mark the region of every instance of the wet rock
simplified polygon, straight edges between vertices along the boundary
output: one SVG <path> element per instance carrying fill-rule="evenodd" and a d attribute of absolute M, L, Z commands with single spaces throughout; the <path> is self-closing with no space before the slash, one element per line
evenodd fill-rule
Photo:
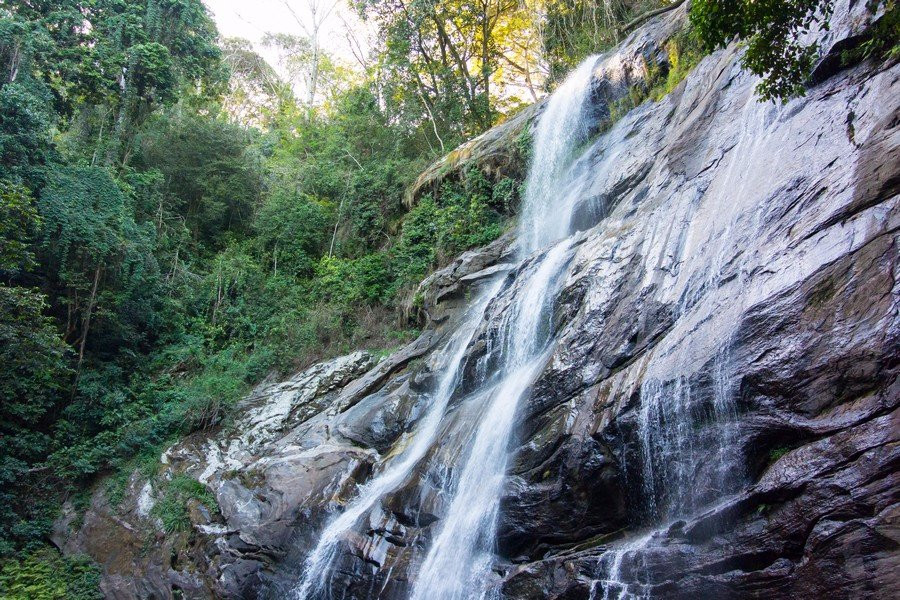
<path fill-rule="evenodd" d="M 423 313 L 427 323 L 433 326 L 446 322 L 452 315 L 457 314 L 467 301 L 466 293 L 483 280 L 513 268 L 515 233 L 511 231 L 484 247 L 465 252 L 455 259 L 450 264 L 428 276 L 418 287 L 411 300 L 416 306 L 409 305 L 405 310 L 410 316 L 418 310 Z"/>

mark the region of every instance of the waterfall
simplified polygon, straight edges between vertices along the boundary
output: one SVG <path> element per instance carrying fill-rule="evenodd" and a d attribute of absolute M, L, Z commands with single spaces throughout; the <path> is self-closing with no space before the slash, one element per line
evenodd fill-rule
<path fill-rule="evenodd" d="M 460 475 L 449 510 L 420 570 L 412 596 L 414 600 L 455 600 L 484 598 L 488 592 L 500 495 L 506 472 L 508 449 L 518 403 L 544 363 L 545 336 L 539 335 L 548 329 L 543 322 L 549 318 L 550 290 L 558 279 L 560 270 L 568 256 L 569 242 L 564 240 L 547 253 L 518 296 L 510 318 L 505 324 L 500 348 L 504 349 L 503 377 L 493 394 L 487 409 L 479 424 Z"/>
<path fill-rule="evenodd" d="M 469 308 L 461 321 L 461 325 L 437 355 L 438 364 L 444 359 L 443 373 L 426 414 L 414 432 L 412 444 L 383 471 L 359 489 L 356 499 L 335 519 L 323 531 L 316 546 L 306 559 L 302 579 L 295 589 L 294 596 L 299 600 L 311 597 L 323 590 L 328 582 L 331 568 L 340 542 L 354 526 L 363 514 L 369 510 L 388 493 L 401 485 L 425 455 L 433 443 L 449 400 L 458 383 L 461 365 L 468 347 L 479 323 L 481 315 L 491 298 L 495 296 L 502 282 L 498 281 L 488 287 Z"/>
<path fill-rule="evenodd" d="M 551 96 L 537 126 L 518 238 L 519 263 L 511 302 L 501 317 L 495 339 L 487 339 L 488 354 L 478 368 L 479 381 L 473 382 L 481 393 L 470 395 L 486 402 L 460 467 L 448 471 L 443 482 L 451 501 L 417 574 L 411 573 L 415 582 L 411 597 L 417 600 L 473 600 L 487 597 L 491 592 L 491 578 L 499 503 L 508 463 L 508 447 L 513 436 L 517 407 L 553 349 L 551 320 L 556 291 L 572 252 L 571 223 L 576 199 L 576 151 L 587 139 L 591 75 L 597 56 L 585 60 Z M 461 367 L 474 336 L 484 325 L 491 301 L 501 293 L 502 280 L 482 292 L 461 320 L 461 325 L 440 353 L 447 357 L 442 375 L 426 415 L 415 429 L 411 445 L 365 485 L 361 486 L 354 501 L 327 525 L 304 565 L 303 575 L 292 595 L 299 600 L 319 596 L 328 590 L 330 572 L 342 540 L 351 532 L 361 517 L 388 494 L 402 485 L 434 445 L 450 399 L 461 383 Z M 485 365 L 489 363 L 499 366 L 489 378 Z"/>
<path fill-rule="evenodd" d="M 590 57 L 577 68 L 552 96 L 536 130 L 533 158 L 528 177 L 518 242 L 523 265 L 519 272 L 521 283 L 500 327 L 496 361 L 500 366 L 499 379 L 476 431 L 460 474 L 453 483 L 450 507 L 419 571 L 412 596 L 414 600 L 457 600 L 486 598 L 491 592 L 490 568 L 493 563 L 499 501 L 506 473 L 509 447 L 518 405 L 546 360 L 552 338 L 550 323 L 555 292 L 570 254 L 570 223 L 576 194 L 567 193 L 574 178 L 574 150 L 586 140 L 588 131 L 586 111 L 590 94 L 591 74 L 597 57 Z M 529 264 L 529 254 L 553 244 L 553 246 Z"/>
<path fill-rule="evenodd" d="M 577 196 L 575 161 L 577 151 L 587 140 L 590 130 L 590 121 L 587 109 L 590 97 L 592 73 L 598 57 L 592 56 L 582 62 L 554 92 L 538 122 L 535 133 L 532 160 L 526 181 L 526 192 L 521 212 L 519 238 L 520 249 L 524 253 L 532 252 L 568 235 Z"/>

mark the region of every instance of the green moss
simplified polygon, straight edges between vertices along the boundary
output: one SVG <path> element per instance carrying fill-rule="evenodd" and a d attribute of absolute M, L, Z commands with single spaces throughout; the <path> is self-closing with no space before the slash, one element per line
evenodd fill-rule
<path fill-rule="evenodd" d="M 616 531 L 597 535 L 588 539 L 573 545 L 566 550 L 569 552 L 578 552 L 605 545 L 619 537 L 624 533 L 624 530 L 618 530 Z"/>
<path fill-rule="evenodd" d="M 700 45 L 691 28 L 683 30 L 665 43 L 665 47 L 669 61 L 669 67 L 664 77 L 657 75 L 655 84 L 651 88 L 649 95 L 654 101 L 658 101 L 675 89 L 699 63 L 705 54 L 701 49 Z"/>
<path fill-rule="evenodd" d="M 518 154 L 526 165 L 530 162 L 533 152 L 533 136 L 531 135 L 532 119 L 529 119 L 523 126 L 516 139 L 515 147 Z"/>
<path fill-rule="evenodd" d="M 772 449 L 769 454 L 769 464 L 772 464 L 776 462 L 785 455 L 793 449 L 787 446 L 783 446 Z"/>
<path fill-rule="evenodd" d="M 262 486 L 265 482 L 265 476 L 264 472 L 258 469 L 249 469 L 245 471 L 243 470 L 237 471 L 236 477 L 243 487 L 250 489 L 256 489 Z"/>
<path fill-rule="evenodd" d="M 815 308 L 821 307 L 833 299 L 837 292 L 839 286 L 833 277 L 829 277 L 820 282 L 815 286 L 810 294 L 808 301 L 808 306 Z"/>
<path fill-rule="evenodd" d="M 155 477 L 160 467 L 159 457 L 168 443 L 147 448 L 124 464 L 105 480 L 105 492 L 108 503 L 114 509 L 120 506 L 124 500 L 132 475 L 136 474 L 139 479 L 149 480 Z"/>
<path fill-rule="evenodd" d="M 661 64 L 645 61 L 646 78 L 643 82 L 631 87 L 625 96 L 609 104 L 609 121 L 603 132 L 632 110 L 649 100 L 657 102 L 673 91 L 690 73 L 699 63 L 705 54 L 692 28 L 688 27 L 669 39 L 664 45 L 669 62 Z"/>

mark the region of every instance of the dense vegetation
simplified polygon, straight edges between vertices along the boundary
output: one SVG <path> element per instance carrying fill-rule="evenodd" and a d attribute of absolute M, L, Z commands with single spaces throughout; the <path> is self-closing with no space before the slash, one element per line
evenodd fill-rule
<path fill-rule="evenodd" d="M 742 61 L 746 69 L 762 77 L 757 87 L 760 98 L 785 100 L 803 93 L 813 66 L 819 54 L 818 45 L 807 38 L 808 34 L 819 29 L 827 29 L 833 6 L 833 0 L 694 0 L 690 7 L 690 18 L 699 38 L 708 51 L 726 45 L 735 38 L 746 42 L 746 49 Z M 883 11 L 883 15 L 856 50 L 845 57 L 846 62 L 874 57 L 900 57 L 900 13 L 895 0 L 871 0 L 865 5 L 873 12 Z"/>
<path fill-rule="evenodd" d="M 46 548 L 50 527 L 64 499 L 82 506 L 88 489 L 104 476 L 114 483 L 139 464 L 155 464 L 161 448 L 180 435 L 225 424 L 230 406 L 269 371 L 291 372 L 316 360 L 361 347 L 389 349 L 414 336 L 416 324 L 402 321 L 397 310 L 428 272 L 461 250 L 486 243 L 505 229 L 521 193 L 517 181 L 491 181 L 474 169 L 408 208 L 403 193 L 427 163 L 536 98 L 571 65 L 623 38 L 623 24 L 660 3 L 649 0 L 460 3 L 450 0 L 425 3 L 361 0 L 352 6 L 376 28 L 377 44 L 356 69 L 343 66 L 321 48 L 314 32 L 266 39 L 286 57 L 280 76 L 242 40 L 222 40 L 200 0 L 0 0 L 0 472 L 0 596 L 16 598 L 96 597 L 97 572 L 86 562 L 62 557 Z M 810 66 L 805 51 L 786 54 L 789 64 L 771 63 L 753 46 L 771 15 L 738 18 L 714 0 L 696 0 L 693 10 L 703 42 L 712 48 L 736 35 L 751 38 L 748 65 L 776 74 L 768 94 L 796 93 L 796 84 L 782 82 Z M 668 92 L 701 57 L 695 38 L 682 35 L 669 44 L 671 69 L 629 100 L 635 104 Z M 191 480 L 172 480 L 157 515 L 168 532 L 185 528 L 185 501 L 215 502 Z M 807 16 L 786 22 L 789 43 L 822 3 L 806 2 Z"/>
<path fill-rule="evenodd" d="M 287 371 L 358 346 L 395 346 L 412 333 L 393 315 L 393 306 L 440 258 L 498 235 L 503 207 L 494 208 L 490 189 L 480 189 L 478 179 L 421 202 L 404 221 L 403 189 L 435 153 L 427 138 L 435 130 L 372 93 L 365 77 L 340 82 L 326 100 L 312 107 L 295 100 L 286 84 L 264 88 L 262 63 L 230 82 L 227 67 L 236 52 L 251 54 L 245 44 L 219 45 L 214 26 L 198 0 L 83 1 L 2 3 L 4 81 L 0 93 L 0 155 L 0 225 L 3 235 L 0 295 L 2 430 L 0 555 L 41 544 L 61 499 L 180 434 L 220 425 L 233 401 L 271 369 Z M 229 102 L 252 114 L 255 128 L 241 122 L 224 108 Z M 269 95 L 257 103 L 254 92 L 239 96 L 253 86 Z M 444 133 L 453 142 L 477 130 Z"/>

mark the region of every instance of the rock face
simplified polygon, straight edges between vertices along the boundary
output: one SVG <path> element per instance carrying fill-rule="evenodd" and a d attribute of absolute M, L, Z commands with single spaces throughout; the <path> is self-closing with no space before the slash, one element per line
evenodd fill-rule
<path fill-rule="evenodd" d="M 820 35 L 826 56 L 807 95 L 783 105 L 757 102 L 752 77 L 740 69 L 736 47 L 713 53 L 662 101 L 643 104 L 596 136 L 580 160 L 588 176 L 579 197 L 578 229 L 553 315 L 555 347 L 521 407 L 508 475 L 501 499 L 495 568 L 504 598 L 884 598 L 894 598 L 900 582 L 900 265 L 900 65 L 867 63 L 836 70 L 833 57 L 873 19 L 859 2 L 836 5 L 831 30 Z M 525 268 L 513 265 L 510 237 L 465 255 L 422 284 L 421 295 L 430 326 L 419 340 L 380 362 L 361 352 L 315 366 L 284 383 L 261 387 L 242 405 L 234 427 L 208 439 L 189 439 L 169 449 L 153 482 L 134 474 L 122 502 L 114 506 L 101 486 L 80 523 L 71 511 L 58 523 L 57 542 L 66 550 L 90 553 L 104 568 L 103 588 L 109 598 L 288 598 L 324 525 L 407 446 L 433 397 L 436 379 L 448 361 L 440 349 L 465 316 L 461 309 L 480 286 L 504 281 L 464 359 L 463 382 L 474 372 Z M 447 507 L 434 470 L 458 468 L 481 407 L 463 383 L 445 415 L 438 440 L 409 478 L 370 509 L 340 543 L 326 586 L 342 598 L 405 598 Z M 628 67 L 659 49 L 685 16 L 677 11 L 647 24 L 597 64 L 594 96 L 598 123 Z M 166 536 L 152 517 L 159 480 L 183 472 L 205 483 L 217 496 L 219 512 L 191 508 L 192 531 Z"/>

